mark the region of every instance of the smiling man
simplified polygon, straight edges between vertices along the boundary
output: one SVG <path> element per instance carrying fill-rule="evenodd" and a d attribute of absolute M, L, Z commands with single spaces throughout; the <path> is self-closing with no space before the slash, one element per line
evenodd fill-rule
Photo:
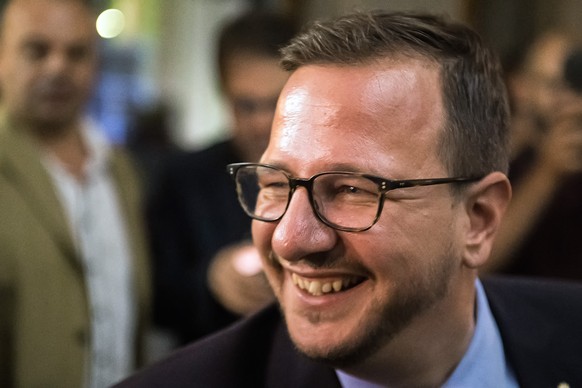
<path fill-rule="evenodd" d="M 298 68 L 285 88 L 271 143 L 263 157 L 263 162 L 276 168 L 241 166 L 236 173 L 242 183 L 244 174 L 257 175 L 261 188 L 258 203 L 270 203 L 281 198 L 280 204 L 287 204 L 287 174 L 297 177 L 315 177 L 310 187 L 312 205 L 306 189 L 296 189 L 283 217 L 276 223 L 254 222 L 253 230 L 255 242 L 264 257 L 270 257 L 265 269 L 282 307 L 291 337 L 301 351 L 313 358 L 350 365 L 354 357 L 371 356 L 397 336 L 420 341 L 423 333 L 432 337 L 439 328 L 435 325 L 430 333 L 423 330 L 427 323 L 439 323 L 445 315 L 451 325 L 443 325 L 439 337 L 450 339 L 452 332 L 471 327 L 467 306 L 459 302 L 474 288 L 472 277 L 457 283 L 451 280 L 471 271 L 462 266 L 462 244 L 471 222 L 462 201 L 451 195 L 451 188 L 445 185 L 418 186 L 380 193 L 387 180 L 374 180 L 359 174 L 397 178 L 446 177 L 448 172 L 435 151 L 445 115 L 439 92 L 439 75 L 437 66 L 418 59 L 396 57 L 354 67 L 345 67 L 316 64 Z M 485 180 L 507 199 L 509 190 L 503 174 L 495 173 Z M 449 346 L 463 349 L 471 336 L 463 336 Z M 374 227 L 364 231 L 348 230 L 372 227 L 381 201 L 384 209 Z M 500 209 L 487 209 L 497 217 Z M 318 172 L 343 172 L 316 176 Z M 286 210 L 281 205 L 278 217 Z"/>
<path fill-rule="evenodd" d="M 381 12 L 349 15 L 330 22 L 316 23 L 283 50 L 282 66 L 292 73 L 279 99 L 269 144 L 259 163 L 231 163 L 227 169 L 236 182 L 239 202 L 253 220 L 253 241 L 262 255 L 264 269 L 279 303 L 280 314 L 274 306 L 223 333 L 187 348 L 168 360 L 128 381 L 127 386 L 258 386 L 281 387 L 498 387 L 575 385 L 582 382 L 579 324 L 582 320 L 582 287 L 519 280 L 478 280 L 478 269 L 487 261 L 494 238 L 512 193 L 507 171 L 508 115 L 505 91 L 497 58 L 469 28 L 430 15 Z"/>

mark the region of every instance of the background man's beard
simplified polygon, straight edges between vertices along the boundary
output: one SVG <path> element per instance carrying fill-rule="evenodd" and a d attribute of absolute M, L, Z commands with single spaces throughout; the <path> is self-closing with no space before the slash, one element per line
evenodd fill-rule
<path fill-rule="evenodd" d="M 39 139 L 50 140 L 56 140 L 68 134 L 72 127 L 78 123 L 79 117 L 78 115 L 63 115 L 63 117 L 53 117 L 49 118 L 38 116 L 16 117 L 16 121 L 17 125 L 21 124 L 30 130 L 32 135 Z"/>

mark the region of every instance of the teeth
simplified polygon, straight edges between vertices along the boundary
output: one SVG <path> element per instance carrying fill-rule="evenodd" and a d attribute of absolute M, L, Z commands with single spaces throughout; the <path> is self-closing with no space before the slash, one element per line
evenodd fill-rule
<path fill-rule="evenodd" d="M 335 292 L 339 292 L 343 290 L 347 289 L 354 285 L 358 283 L 358 278 L 351 278 L 337 279 L 332 281 L 308 280 L 299 276 L 293 272 L 291 277 L 294 284 L 301 289 L 306 291 L 310 294 L 315 296 L 319 296 L 330 293 Z"/>
<path fill-rule="evenodd" d="M 301 289 L 305 288 L 304 284 L 304 280 L 300 278 L 296 275 L 294 276 L 298 279 L 298 283 L 295 284 L 298 284 Z"/>
<path fill-rule="evenodd" d="M 322 285 L 321 287 L 321 282 L 317 281 L 312 281 L 309 287 L 308 292 L 312 294 L 313 295 L 322 295 L 322 289 L 321 291 Z"/>

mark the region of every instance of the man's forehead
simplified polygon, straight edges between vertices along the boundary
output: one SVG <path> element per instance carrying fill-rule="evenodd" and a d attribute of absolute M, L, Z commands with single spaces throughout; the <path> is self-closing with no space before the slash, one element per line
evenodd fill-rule
<path fill-rule="evenodd" d="M 346 155 L 369 154 L 373 151 L 387 155 L 398 155 L 410 152 L 412 147 L 432 155 L 444 118 L 439 68 L 425 61 L 413 60 L 363 66 L 307 66 L 294 71 L 282 95 L 274 122 L 271 142 L 268 154 L 274 157 L 286 155 L 292 157 L 302 149 L 307 151 L 304 158 L 326 159 L 339 153 Z"/>
<path fill-rule="evenodd" d="M 57 26 L 63 27 L 74 24 L 76 33 L 85 33 L 95 31 L 94 22 L 96 18 L 95 14 L 85 5 L 81 1 L 59 0 L 54 1 L 40 0 L 17 0 L 8 5 L 3 16 L 3 33 L 9 33 L 14 30 L 19 31 L 27 31 L 39 33 L 49 33 Z"/>
<path fill-rule="evenodd" d="M 274 126 L 286 126 L 305 121 L 322 125 L 330 125 L 339 119 L 347 125 L 352 123 L 365 122 L 372 126 L 381 125 L 386 121 L 409 120 L 429 120 L 441 122 L 444 115 L 439 68 L 427 61 L 411 59 L 410 60 L 359 66 L 345 66 L 311 65 L 300 68 L 292 74 L 282 93 Z"/>
<path fill-rule="evenodd" d="M 433 83 L 440 87 L 440 68 L 435 62 L 427 59 L 406 57 L 396 59 L 389 58 L 359 65 L 339 65 L 327 64 L 321 65 L 317 64 L 300 67 L 292 73 L 283 91 L 283 97 L 305 94 L 306 90 L 311 96 L 320 95 L 331 96 L 335 98 L 346 97 L 349 106 L 354 97 L 364 98 L 369 97 L 373 99 L 383 95 L 388 98 L 402 96 L 402 91 L 410 90 L 417 87 L 419 83 L 426 82 Z"/>

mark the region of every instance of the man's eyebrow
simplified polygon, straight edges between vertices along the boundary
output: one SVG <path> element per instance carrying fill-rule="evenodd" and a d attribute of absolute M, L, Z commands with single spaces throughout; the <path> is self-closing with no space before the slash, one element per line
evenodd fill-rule
<path fill-rule="evenodd" d="M 350 163 L 338 162 L 325 166 L 327 167 L 316 173 L 337 171 L 340 172 L 350 172 L 363 174 L 383 176 L 370 168 L 359 168 Z M 294 176 L 297 176 L 291 173 L 291 170 L 285 162 L 281 161 L 261 161 L 262 164 L 266 164 L 280 169 L 285 171 Z"/>
<path fill-rule="evenodd" d="M 48 43 L 48 40 L 44 37 L 40 35 L 36 34 L 30 34 L 32 35 L 25 36 L 21 41 L 23 46 L 29 45 L 40 44 L 44 44 Z"/>
<path fill-rule="evenodd" d="M 330 165 L 327 169 L 329 171 L 342 171 L 360 173 L 370 173 L 369 169 L 364 170 L 353 165 L 353 164 L 349 163 L 337 162 L 339 163 L 334 163 Z"/>
<path fill-rule="evenodd" d="M 33 44 L 50 44 L 51 42 L 50 38 L 38 33 L 32 32 L 24 36 L 21 40 L 22 45 Z M 69 40 L 61 43 L 68 47 L 79 47 L 92 46 L 93 44 L 92 42 L 85 39 L 72 39 L 74 40 Z"/>
<path fill-rule="evenodd" d="M 289 171 L 289 170 L 284 162 L 276 161 L 261 160 L 259 164 L 263 164 L 278 168 L 282 170 Z"/>

